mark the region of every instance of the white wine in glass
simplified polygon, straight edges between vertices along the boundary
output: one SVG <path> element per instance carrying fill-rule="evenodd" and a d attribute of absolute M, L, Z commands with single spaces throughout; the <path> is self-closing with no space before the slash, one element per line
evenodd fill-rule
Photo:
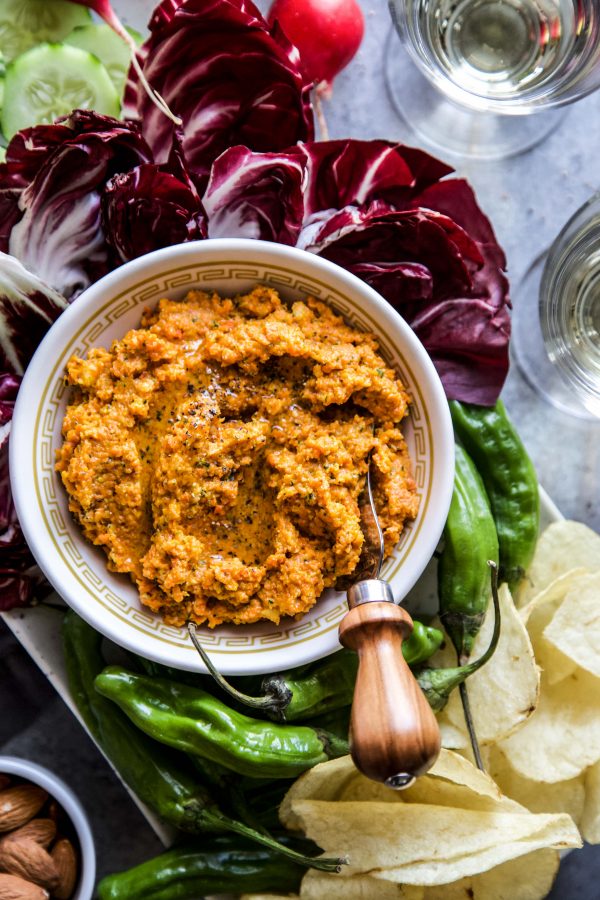
<path fill-rule="evenodd" d="M 392 34 L 388 43 L 386 66 L 388 83 L 394 102 L 411 126 L 432 143 L 466 155 L 494 157 L 510 155 L 536 143 L 559 121 L 556 109 L 600 87 L 600 4 L 595 0 L 423 0 L 389 0 L 392 17 L 403 44 Z M 454 104 L 452 112 L 443 108 L 439 91 Z M 417 68 L 410 73 L 404 48 Z M 529 114 L 546 110 L 554 111 L 531 120 Z M 472 113 L 486 114 L 486 121 Z"/>
<path fill-rule="evenodd" d="M 517 364 L 529 383 L 544 397 L 564 412 L 583 418 L 600 418 L 600 194 L 596 194 L 567 223 L 547 253 L 536 261 L 514 293 L 512 349 Z"/>

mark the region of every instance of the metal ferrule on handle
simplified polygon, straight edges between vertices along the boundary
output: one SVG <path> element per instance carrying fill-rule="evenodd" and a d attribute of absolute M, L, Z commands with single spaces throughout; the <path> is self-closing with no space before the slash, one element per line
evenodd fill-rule
<path fill-rule="evenodd" d="M 348 602 L 349 608 L 351 609 L 364 603 L 375 602 L 384 602 L 395 603 L 390 585 L 385 581 L 377 579 L 367 579 L 359 582 L 349 588 L 347 592 Z"/>

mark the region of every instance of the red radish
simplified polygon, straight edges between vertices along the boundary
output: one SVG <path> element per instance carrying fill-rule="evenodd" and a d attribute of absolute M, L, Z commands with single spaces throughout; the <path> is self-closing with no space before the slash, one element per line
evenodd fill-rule
<path fill-rule="evenodd" d="M 317 83 L 319 92 L 325 96 L 330 95 L 334 78 L 352 59 L 360 46 L 364 32 L 364 21 L 362 12 L 356 0 L 274 0 L 268 14 L 268 21 L 271 26 L 277 20 L 289 40 L 297 47 L 306 75 Z"/>
<path fill-rule="evenodd" d="M 182 125 L 181 119 L 173 114 L 163 99 L 149 84 L 147 80 L 137 57 L 138 48 L 134 40 L 127 31 L 114 11 L 109 0 L 72 0 L 74 2 L 87 7 L 97 13 L 125 42 L 129 46 L 131 54 L 131 61 L 143 87 L 158 108 L 177 125 Z"/>

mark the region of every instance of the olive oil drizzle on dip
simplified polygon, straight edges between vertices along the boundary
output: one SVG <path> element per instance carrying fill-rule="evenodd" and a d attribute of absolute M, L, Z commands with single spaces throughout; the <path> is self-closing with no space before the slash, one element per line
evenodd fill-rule
<path fill-rule="evenodd" d="M 69 496 L 69 507 L 89 540 L 106 551 L 109 569 L 129 574 L 139 588 L 141 601 L 176 626 L 191 619 L 200 624 L 245 623 L 301 615 L 312 607 L 324 589 L 356 568 L 363 540 L 357 503 L 372 450 L 376 500 L 389 555 L 405 524 L 418 514 L 418 498 L 400 425 L 408 410 L 409 398 L 401 382 L 380 356 L 374 337 L 347 326 L 329 307 L 310 297 L 285 306 L 275 291 L 259 285 L 249 294 L 231 299 L 192 290 L 183 301 L 161 300 L 156 309 L 144 313 L 141 324 L 107 349 L 92 349 L 85 360 L 73 356 L 67 367 L 67 381 L 73 388 L 63 424 L 63 439 L 56 465 Z"/>

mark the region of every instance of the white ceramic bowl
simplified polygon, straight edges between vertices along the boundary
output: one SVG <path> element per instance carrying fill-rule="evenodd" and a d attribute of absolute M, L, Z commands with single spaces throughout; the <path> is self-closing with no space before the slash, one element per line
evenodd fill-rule
<path fill-rule="evenodd" d="M 267 242 L 236 239 L 217 239 L 180 245 L 156 251 L 122 266 L 87 289 L 58 319 L 38 349 L 25 374 L 14 413 L 10 443 L 11 484 L 19 519 L 31 550 L 51 583 L 71 606 L 95 628 L 120 645 L 153 660 L 179 668 L 200 671 L 204 668 L 184 629 L 168 626 L 156 615 L 140 606 L 137 590 L 127 577 L 108 572 L 104 552 L 88 544 L 69 512 L 66 494 L 54 469 L 55 450 L 61 445 L 61 425 L 68 395 L 63 378 L 66 363 L 73 354 L 85 355 L 91 347 L 106 346 L 139 324 L 142 310 L 165 296 L 181 299 L 192 287 L 211 288 L 227 294 L 242 293 L 261 281 L 277 289 L 285 300 L 311 294 L 332 306 L 351 324 L 376 334 L 385 360 L 394 367 L 413 397 L 412 410 L 404 429 L 421 500 L 418 518 L 407 527 L 381 574 L 391 582 L 395 598 L 401 601 L 429 562 L 442 532 L 451 497 L 454 465 L 453 429 L 443 388 L 428 355 L 408 325 L 378 293 L 340 267 L 306 252 Z M 268 673 L 311 661 L 334 651 L 338 646 L 337 627 L 347 609 L 344 594 L 329 589 L 301 620 L 201 630 L 201 638 L 217 666 L 226 674 Z"/>
<path fill-rule="evenodd" d="M 62 808 L 72 823 L 79 842 L 80 864 L 80 874 L 78 883 L 72 900 L 91 900 L 93 895 L 96 871 L 96 861 L 94 843 L 88 819 L 80 802 L 68 786 L 59 778 L 49 770 L 37 764 L 21 758 L 0 755 L 0 773 L 19 777 L 43 788 Z"/>

